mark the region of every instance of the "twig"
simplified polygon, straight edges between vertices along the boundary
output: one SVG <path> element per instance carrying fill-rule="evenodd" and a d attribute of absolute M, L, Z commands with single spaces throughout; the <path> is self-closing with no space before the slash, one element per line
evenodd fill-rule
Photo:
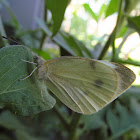
<path fill-rule="evenodd" d="M 77 127 L 79 123 L 81 116 L 81 114 L 77 113 L 75 113 L 72 120 L 70 124 L 70 131 L 69 136 L 69 140 L 75 140 Z"/>
<path fill-rule="evenodd" d="M 102 60 L 104 57 L 111 43 L 112 37 L 113 32 L 112 32 L 107 41 L 105 45 L 98 58 L 98 60 Z"/>
<path fill-rule="evenodd" d="M 126 60 L 116 59 L 114 62 L 125 64 L 128 64 L 136 66 L 140 66 L 140 62 L 138 61 Z"/>
<path fill-rule="evenodd" d="M 115 40 L 118 28 L 118 27 L 120 23 L 121 16 L 122 10 L 122 4 L 123 0 L 120 0 L 118 8 L 118 14 L 117 21 L 112 37 L 112 61 L 114 61 L 116 57 L 116 51 L 115 44 Z"/>
<path fill-rule="evenodd" d="M 115 36 L 119 30 L 120 30 L 122 25 L 123 25 L 123 22 L 125 18 L 124 17 L 126 16 L 122 15 L 121 17 L 121 13 L 122 1 L 124 0 L 120 0 L 118 11 L 118 16 L 116 25 L 114 29 L 110 35 L 103 49 L 98 58 L 98 60 L 102 60 L 107 52 L 107 51 L 109 47 L 112 43 L 113 40 L 115 40 Z M 115 53 L 115 49 L 113 45 L 113 50 L 114 48 L 113 53 L 113 58 L 115 55 L 114 56 Z"/>

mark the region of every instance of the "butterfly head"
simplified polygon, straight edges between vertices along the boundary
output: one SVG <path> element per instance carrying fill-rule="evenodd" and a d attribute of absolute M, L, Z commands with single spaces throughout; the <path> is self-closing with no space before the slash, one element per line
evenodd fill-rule
<path fill-rule="evenodd" d="M 37 55 L 34 55 L 34 61 L 37 65 L 37 75 L 39 80 L 45 80 L 46 78 L 47 68 L 42 66 L 44 65 L 43 64 L 47 61 Z"/>

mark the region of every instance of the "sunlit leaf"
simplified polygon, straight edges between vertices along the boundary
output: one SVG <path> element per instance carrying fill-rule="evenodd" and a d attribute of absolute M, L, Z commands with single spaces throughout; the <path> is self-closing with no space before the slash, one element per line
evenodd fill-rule
<path fill-rule="evenodd" d="M 86 12 L 88 12 L 98 23 L 98 17 L 90 7 L 89 4 L 85 4 L 87 3 L 83 4 L 83 6 Z"/>
<path fill-rule="evenodd" d="M 126 27 L 125 23 L 121 28 L 117 35 L 117 38 L 123 37 L 126 33 L 128 31 L 128 27 Z"/>
<path fill-rule="evenodd" d="M 107 7 L 107 5 L 106 4 L 102 4 L 102 5 L 99 12 L 98 16 L 98 20 L 101 16 L 105 11 Z"/>
<path fill-rule="evenodd" d="M 110 0 L 110 2 L 106 11 L 106 15 L 105 13 L 106 17 L 107 17 L 111 15 L 117 11 L 118 7 L 119 0 Z"/>

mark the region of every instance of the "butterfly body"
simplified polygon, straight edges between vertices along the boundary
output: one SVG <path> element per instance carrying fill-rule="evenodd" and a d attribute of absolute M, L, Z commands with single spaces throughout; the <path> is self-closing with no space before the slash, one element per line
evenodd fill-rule
<path fill-rule="evenodd" d="M 51 91 L 66 105 L 73 110 L 80 113 L 87 114 L 92 114 L 103 108 L 105 106 L 111 102 L 128 88 L 129 88 L 135 79 L 135 74 L 129 69 L 121 64 L 111 63 L 104 61 L 95 60 L 87 58 L 79 57 L 62 57 L 54 59 L 47 61 L 39 57 L 37 57 L 36 61 L 38 65 L 38 76 L 39 80 L 43 80 Z"/>

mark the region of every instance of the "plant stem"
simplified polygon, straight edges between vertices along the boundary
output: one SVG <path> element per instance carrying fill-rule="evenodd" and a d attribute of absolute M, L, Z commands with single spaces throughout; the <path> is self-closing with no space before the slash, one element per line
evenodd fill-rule
<path fill-rule="evenodd" d="M 128 64 L 136 66 L 140 66 L 140 62 L 138 61 L 126 60 L 117 59 L 113 62 L 115 62 L 123 64 Z"/>
<path fill-rule="evenodd" d="M 42 50 L 44 41 L 46 37 L 46 33 L 45 35 L 44 31 L 42 31 L 42 36 L 40 44 L 40 50 Z"/>
<path fill-rule="evenodd" d="M 119 31 L 122 25 L 124 20 L 124 16 L 121 16 L 122 6 L 122 4 L 123 0 L 120 0 L 118 11 L 118 15 L 116 25 L 114 29 L 108 39 L 103 49 L 98 58 L 98 60 L 102 60 L 104 57 L 110 45 L 113 43 L 113 60 L 115 57 L 115 42 L 114 44 L 116 33 L 117 35 L 118 29 Z"/>
<path fill-rule="evenodd" d="M 104 57 L 111 43 L 112 37 L 113 32 L 112 32 L 107 41 L 105 45 L 98 58 L 98 60 L 102 60 Z"/>
<path fill-rule="evenodd" d="M 69 136 L 69 140 L 75 140 L 76 138 L 76 133 L 77 127 L 79 123 L 81 116 L 82 115 L 78 113 L 74 113 L 73 119 L 72 120 L 70 124 L 70 131 Z"/>
<path fill-rule="evenodd" d="M 121 16 L 122 10 L 122 4 L 123 0 L 120 0 L 118 8 L 118 14 L 116 26 L 115 25 L 114 31 L 112 37 L 112 61 L 114 61 L 116 57 L 116 53 L 115 44 L 115 40 L 118 28 L 118 26 L 120 23 Z"/>
<path fill-rule="evenodd" d="M 55 107 L 53 109 L 54 111 L 57 115 L 61 121 L 64 127 L 68 132 L 70 129 L 69 125 L 65 118 L 64 118 L 62 114 L 59 110 L 57 106 L 55 104 Z"/>

